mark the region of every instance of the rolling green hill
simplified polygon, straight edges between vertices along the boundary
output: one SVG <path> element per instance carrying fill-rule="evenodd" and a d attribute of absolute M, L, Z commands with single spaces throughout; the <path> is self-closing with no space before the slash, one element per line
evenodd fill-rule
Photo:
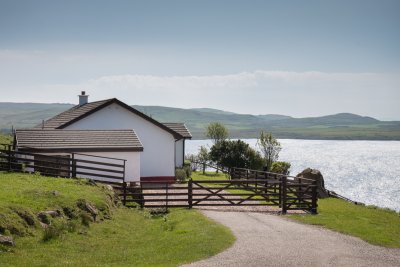
<path fill-rule="evenodd" d="M 199 139 L 204 138 L 204 130 L 207 124 L 211 122 L 220 122 L 226 125 L 230 132 L 232 138 L 255 138 L 261 130 L 266 130 L 272 132 L 279 138 L 320 139 L 365 140 L 400 140 L 400 121 L 382 121 L 369 117 L 365 117 L 349 113 L 343 113 L 332 115 L 319 117 L 299 118 L 275 114 L 258 115 L 242 114 L 238 114 L 231 112 L 214 109 L 204 108 L 185 109 L 157 106 L 132 106 L 137 109 L 154 118 L 162 122 L 185 122 L 195 139 Z M 0 130 L 3 132 L 9 132 L 12 126 L 15 128 L 23 128 L 32 127 L 49 118 L 73 106 L 72 104 L 9 103 L 0 103 Z"/>

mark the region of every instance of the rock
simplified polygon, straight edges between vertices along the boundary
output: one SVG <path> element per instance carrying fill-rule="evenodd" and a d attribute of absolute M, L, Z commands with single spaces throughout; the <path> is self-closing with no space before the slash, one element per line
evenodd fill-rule
<path fill-rule="evenodd" d="M 70 207 L 63 207 L 63 211 L 66 216 L 71 219 L 74 219 L 78 217 L 77 213 L 76 213 L 75 209 L 74 209 Z"/>
<path fill-rule="evenodd" d="M 98 211 L 95 206 L 91 204 L 85 200 L 83 199 L 79 199 L 77 203 L 78 208 L 87 212 L 91 214 L 94 220 L 95 220 L 97 215 L 98 215 Z"/>
<path fill-rule="evenodd" d="M 90 204 L 91 203 L 86 202 L 86 206 L 85 204 L 86 209 L 94 218 L 98 215 L 98 211 L 95 206 Z"/>
<path fill-rule="evenodd" d="M 39 212 L 37 216 L 40 217 L 47 215 L 48 215 L 54 218 L 55 217 L 59 217 L 63 214 L 60 211 L 56 210 L 51 210 L 47 211 L 41 211 L 40 214 Z"/>
<path fill-rule="evenodd" d="M 105 188 L 109 191 L 114 191 L 113 187 L 110 185 L 105 185 Z"/>
<path fill-rule="evenodd" d="M 43 229 L 47 229 L 49 226 L 49 224 L 44 223 L 40 221 L 40 223 L 39 221 L 40 225 Z"/>
<path fill-rule="evenodd" d="M 53 196 L 58 196 L 61 194 L 57 191 L 54 191 L 52 192 Z"/>
<path fill-rule="evenodd" d="M 324 180 L 323 176 L 319 170 L 315 169 L 307 168 L 297 175 L 296 177 L 300 177 L 305 178 L 312 179 L 317 181 L 317 192 L 318 198 L 325 198 L 329 197 L 329 194 L 327 190 L 325 189 L 324 184 Z"/>
<path fill-rule="evenodd" d="M 48 210 L 50 211 L 45 211 L 39 212 L 37 215 L 38 220 L 39 218 L 40 223 L 43 223 L 49 226 L 50 222 L 48 215 L 49 216 L 53 217 L 53 218 L 62 216 L 62 213 L 60 211 L 56 210 Z"/>
<path fill-rule="evenodd" d="M 51 210 L 49 211 L 44 211 L 44 214 L 45 212 L 48 216 L 49 215 L 54 218 L 55 217 L 59 217 L 63 214 L 58 210 Z"/>
<path fill-rule="evenodd" d="M 12 236 L 6 236 L 0 235 L 0 243 L 1 245 L 10 246 L 15 246 L 15 243 Z"/>

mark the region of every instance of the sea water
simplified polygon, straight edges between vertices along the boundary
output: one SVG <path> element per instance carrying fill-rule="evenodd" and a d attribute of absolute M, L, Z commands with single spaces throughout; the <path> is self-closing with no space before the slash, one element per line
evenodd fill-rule
<path fill-rule="evenodd" d="M 400 141 L 352 141 L 279 139 L 282 149 L 280 153 L 279 160 L 286 161 L 291 163 L 291 175 L 295 175 L 308 167 L 320 170 L 324 177 L 326 188 L 355 201 L 362 202 L 369 205 L 375 205 L 381 207 L 385 207 L 400 211 Z M 197 154 L 199 149 L 202 145 L 209 148 L 212 144 L 211 140 L 191 140 L 186 142 L 186 154 Z M 241 139 L 257 149 L 256 143 L 257 139 Z"/>

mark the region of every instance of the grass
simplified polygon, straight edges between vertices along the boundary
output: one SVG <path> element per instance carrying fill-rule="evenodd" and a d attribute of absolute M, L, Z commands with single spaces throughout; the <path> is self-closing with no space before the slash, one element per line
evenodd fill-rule
<path fill-rule="evenodd" d="M 229 247 L 234 241 L 234 237 L 228 229 L 208 219 L 195 210 L 179 209 L 171 209 L 169 213 L 158 215 L 153 215 L 147 210 L 132 209 L 112 206 L 110 212 L 111 218 L 104 218 L 90 223 L 88 227 L 80 223 L 75 231 L 71 225 L 63 226 L 64 232 L 57 238 L 51 238 L 53 233 L 49 231 L 50 238 L 47 242 L 43 241 L 46 236 L 43 229 L 37 224 L 30 226 L 24 224 L 20 227 L 28 227 L 27 234 L 21 236 L 13 234 L 17 245 L 5 252 L 0 249 L 0 266 L 175 266 L 209 257 Z M 62 206 L 75 206 L 78 199 L 85 199 L 96 206 L 100 210 L 110 205 L 108 196 L 100 186 L 87 185 L 84 180 L 47 178 L 35 175 L 0 173 L 0 231 L 3 217 L 11 216 L 16 217 L 12 207 L 18 207 L 31 214 L 35 214 L 39 211 L 51 209 L 58 209 Z"/>
<path fill-rule="evenodd" d="M 10 144 L 12 142 L 12 138 L 11 135 L 7 135 L 3 134 L 0 133 L 0 144 Z M 0 146 L 0 149 L 2 149 L 4 148 Z"/>
<path fill-rule="evenodd" d="M 400 213 L 391 210 L 379 208 L 372 206 L 367 206 L 357 205 L 339 199 L 331 198 L 318 200 L 318 215 L 307 214 L 303 215 L 287 215 L 288 218 L 304 223 L 323 226 L 329 229 L 360 238 L 372 244 L 378 245 L 386 247 L 400 248 Z M 227 179 L 225 175 L 208 172 L 204 175 L 200 172 L 194 172 L 191 177 L 195 180 L 223 180 Z M 233 190 L 229 189 L 228 192 L 236 192 L 240 191 L 248 193 L 248 191 L 242 190 Z"/>
<path fill-rule="evenodd" d="M 400 248 L 400 214 L 391 210 L 379 208 L 372 206 L 368 206 L 356 205 L 339 199 L 331 198 L 318 200 L 318 215 L 289 215 L 289 218 L 305 223 L 316 225 L 320 225 L 332 230 L 358 237 L 372 244 L 388 247 L 396 248 Z"/>

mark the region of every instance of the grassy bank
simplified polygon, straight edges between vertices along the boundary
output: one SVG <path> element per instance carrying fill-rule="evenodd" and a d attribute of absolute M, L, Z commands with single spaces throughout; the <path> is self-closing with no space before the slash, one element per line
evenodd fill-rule
<path fill-rule="evenodd" d="M 0 233 L 15 236 L 16 247 L 1 247 L 0 258 L 0 266 L 174 266 L 212 256 L 233 244 L 234 238 L 230 231 L 224 227 L 209 220 L 195 210 L 179 209 L 171 209 L 169 213 L 156 215 L 147 210 L 129 209 L 121 206 L 117 207 L 110 202 L 111 197 L 104 188 L 88 184 L 83 180 L 47 178 L 33 175 L 0 173 Z M 37 213 L 45 210 L 59 210 L 63 213 L 60 219 L 49 218 L 58 226 L 63 219 L 66 223 L 75 222 L 75 229 L 62 228 L 62 234 L 44 242 L 45 231 L 40 225 L 36 217 Z M 68 217 L 63 211 L 66 206 L 78 212 L 77 202 L 83 199 L 94 205 L 99 211 L 99 217 L 94 221 L 82 224 L 82 218 L 78 216 L 74 219 Z M 18 209 L 34 216 L 35 223 L 29 225 L 17 214 Z M 19 227 L 21 234 L 14 230 L 12 223 Z"/>
<path fill-rule="evenodd" d="M 331 198 L 326 199 L 320 199 L 318 202 L 318 215 L 290 215 L 289 217 L 294 220 L 309 224 L 320 225 L 333 230 L 343 233 L 358 237 L 372 244 L 388 247 L 400 248 L 400 213 L 386 209 L 378 208 L 371 206 L 366 206 L 356 205 L 339 199 Z"/>
<path fill-rule="evenodd" d="M 286 215 L 291 219 L 304 223 L 319 225 L 323 226 L 332 230 L 358 237 L 372 244 L 388 247 L 400 248 L 400 213 L 386 209 L 369 206 L 356 205 L 339 199 L 331 198 L 318 200 L 318 215 Z M 223 180 L 228 178 L 224 174 L 208 173 L 204 175 L 200 172 L 194 172 L 191 177 L 195 180 Z M 245 192 L 243 189 L 235 190 L 229 189 L 228 192 Z"/>

